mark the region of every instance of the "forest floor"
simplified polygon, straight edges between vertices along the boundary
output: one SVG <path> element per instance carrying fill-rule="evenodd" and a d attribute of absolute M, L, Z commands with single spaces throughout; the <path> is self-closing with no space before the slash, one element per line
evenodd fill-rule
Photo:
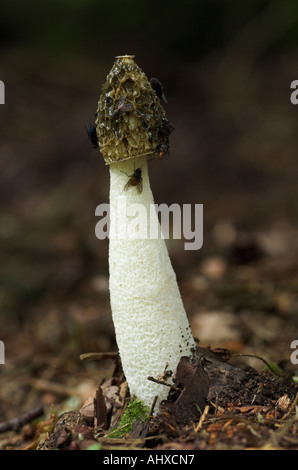
<path fill-rule="evenodd" d="M 297 409 L 298 405 L 297 365 L 291 363 L 293 333 L 295 312 L 296 262 L 292 259 L 281 268 L 281 263 L 263 259 L 245 266 L 229 266 L 222 270 L 222 260 L 213 258 L 205 262 L 201 275 L 181 283 L 182 294 L 189 309 L 194 311 L 199 297 L 207 310 L 197 310 L 190 319 L 194 333 L 203 333 L 197 347 L 198 361 L 189 368 L 188 381 L 181 383 L 178 374 L 175 385 L 180 389 L 178 396 L 172 393 L 157 413 L 144 423 L 138 419 L 128 432 L 125 427 L 122 437 L 113 436 L 130 399 L 115 347 L 108 350 L 113 341 L 113 329 L 107 320 L 104 334 L 102 327 L 96 331 L 95 313 L 98 309 L 87 296 L 89 305 L 72 303 L 62 307 L 60 312 L 44 306 L 42 318 L 37 315 L 23 328 L 21 340 L 23 351 L 3 368 L 1 383 L 1 415 L 6 417 L 0 424 L 0 449 L 86 449 L 95 445 L 100 449 L 172 449 L 176 450 L 215 449 L 298 449 Z M 81 357 L 77 350 L 96 341 L 96 334 L 103 335 L 101 345 L 106 344 L 106 351 Z M 56 355 L 40 339 L 50 337 L 51 329 L 58 334 L 53 324 L 60 315 L 61 324 L 60 337 L 52 339 Z M 207 342 L 215 333 L 214 324 L 226 339 L 223 345 L 220 337 L 209 346 Z M 39 345 L 31 340 L 35 330 L 39 330 Z M 101 285 L 101 297 L 108 297 L 106 287 Z M 84 327 L 75 325 L 79 318 L 84 318 Z M 13 338 L 7 345 L 8 352 L 13 346 Z M 68 335 L 72 336 L 72 343 L 64 341 Z M 183 370 L 187 372 L 189 364 L 184 364 Z M 209 379 L 206 390 L 206 373 Z M 103 323 L 106 312 L 103 308 Z M 80 331 L 70 332 L 77 327 Z"/>

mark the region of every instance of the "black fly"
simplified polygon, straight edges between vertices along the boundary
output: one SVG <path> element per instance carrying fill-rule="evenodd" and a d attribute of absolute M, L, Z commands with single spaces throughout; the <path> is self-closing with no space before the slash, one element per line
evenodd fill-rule
<path fill-rule="evenodd" d="M 169 144 L 165 143 L 160 143 L 156 148 L 156 153 L 158 153 L 158 158 L 161 160 L 165 158 L 169 158 L 170 148 Z"/>
<path fill-rule="evenodd" d="M 89 141 L 93 148 L 98 148 L 98 139 L 97 135 L 96 128 L 95 126 L 91 126 L 86 123 L 86 127 L 87 133 L 89 140 Z"/>
<path fill-rule="evenodd" d="M 159 139 L 164 140 L 168 140 L 169 135 L 175 130 L 175 128 L 166 118 L 162 118 L 161 124 L 157 127 L 157 130 Z"/>
<path fill-rule="evenodd" d="M 153 78 L 150 79 L 150 84 L 153 89 L 160 100 L 162 98 L 166 104 L 168 103 L 167 99 L 164 93 L 164 89 L 162 84 L 158 79 L 153 77 Z"/>

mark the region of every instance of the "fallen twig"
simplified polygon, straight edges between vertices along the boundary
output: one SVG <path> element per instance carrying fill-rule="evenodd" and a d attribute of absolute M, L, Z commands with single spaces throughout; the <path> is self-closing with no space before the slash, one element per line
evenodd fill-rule
<path fill-rule="evenodd" d="M 265 359 L 260 356 L 252 354 L 248 354 L 241 353 L 237 354 L 233 354 L 231 357 L 238 357 L 236 356 L 244 357 L 248 357 L 255 358 L 263 362 L 270 370 L 273 374 L 279 377 L 284 377 L 284 374 L 281 374 L 276 371 Z"/>
<path fill-rule="evenodd" d="M 118 352 L 92 352 L 88 353 L 84 353 L 80 355 L 80 359 L 83 360 L 97 360 L 110 359 L 114 359 L 118 357 Z"/>
<path fill-rule="evenodd" d="M 24 426 L 24 425 L 41 416 L 44 414 L 44 409 L 40 406 L 36 407 L 31 410 L 16 418 L 11 419 L 4 422 L 0 423 L 0 433 L 6 432 L 12 430 L 17 431 Z"/>
<path fill-rule="evenodd" d="M 203 423 L 206 418 L 207 414 L 208 415 L 210 407 L 209 405 L 206 405 L 203 413 L 202 414 L 198 424 L 196 428 L 195 427 L 195 432 L 198 432 L 202 427 Z"/>
<path fill-rule="evenodd" d="M 176 391 L 182 392 L 182 389 L 174 386 L 175 385 L 170 384 L 165 381 L 161 379 L 156 379 L 153 377 L 149 376 L 148 379 L 149 380 L 154 382 L 158 384 L 164 385 Z"/>
<path fill-rule="evenodd" d="M 154 412 L 155 406 L 158 398 L 157 394 L 154 398 L 154 399 L 151 406 L 150 412 L 150 416 L 152 416 Z"/>

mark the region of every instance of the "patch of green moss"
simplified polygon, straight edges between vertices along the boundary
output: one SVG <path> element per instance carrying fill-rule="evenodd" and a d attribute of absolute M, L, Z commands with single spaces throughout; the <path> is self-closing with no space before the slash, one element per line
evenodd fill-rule
<path fill-rule="evenodd" d="M 86 450 L 101 450 L 101 445 L 98 443 L 93 443 L 95 444 L 91 444 Z"/>
<path fill-rule="evenodd" d="M 134 423 L 137 421 L 144 423 L 149 420 L 150 413 L 150 409 L 146 406 L 144 404 L 141 400 L 133 399 L 128 405 L 122 417 L 118 427 L 110 432 L 109 436 L 113 438 L 121 438 L 125 435 L 131 433 L 133 428 Z"/>

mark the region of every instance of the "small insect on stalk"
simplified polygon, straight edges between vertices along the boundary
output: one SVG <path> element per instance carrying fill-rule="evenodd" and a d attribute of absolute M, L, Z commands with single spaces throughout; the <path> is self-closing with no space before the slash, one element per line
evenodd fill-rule
<path fill-rule="evenodd" d="M 96 128 L 95 126 L 92 126 L 86 123 L 86 127 L 87 133 L 89 140 L 89 141 L 93 148 L 98 148 L 98 139 L 97 135 Z"/>
<path fill-rule="evenodd" d="M 133 174 L 131 175 L 127 175 L 125 172 L 121 171 L 126 174 L 126 175 L 129 179 L 125 186 L 124 185 L 124 190 L 128 190 L 130 186 L 132 186 L 136 187 L 137 190 L 141 195 L 143 188 L 142 169 L 140 168 L 136 168 L 138 169 L 135 169 Z"/>

